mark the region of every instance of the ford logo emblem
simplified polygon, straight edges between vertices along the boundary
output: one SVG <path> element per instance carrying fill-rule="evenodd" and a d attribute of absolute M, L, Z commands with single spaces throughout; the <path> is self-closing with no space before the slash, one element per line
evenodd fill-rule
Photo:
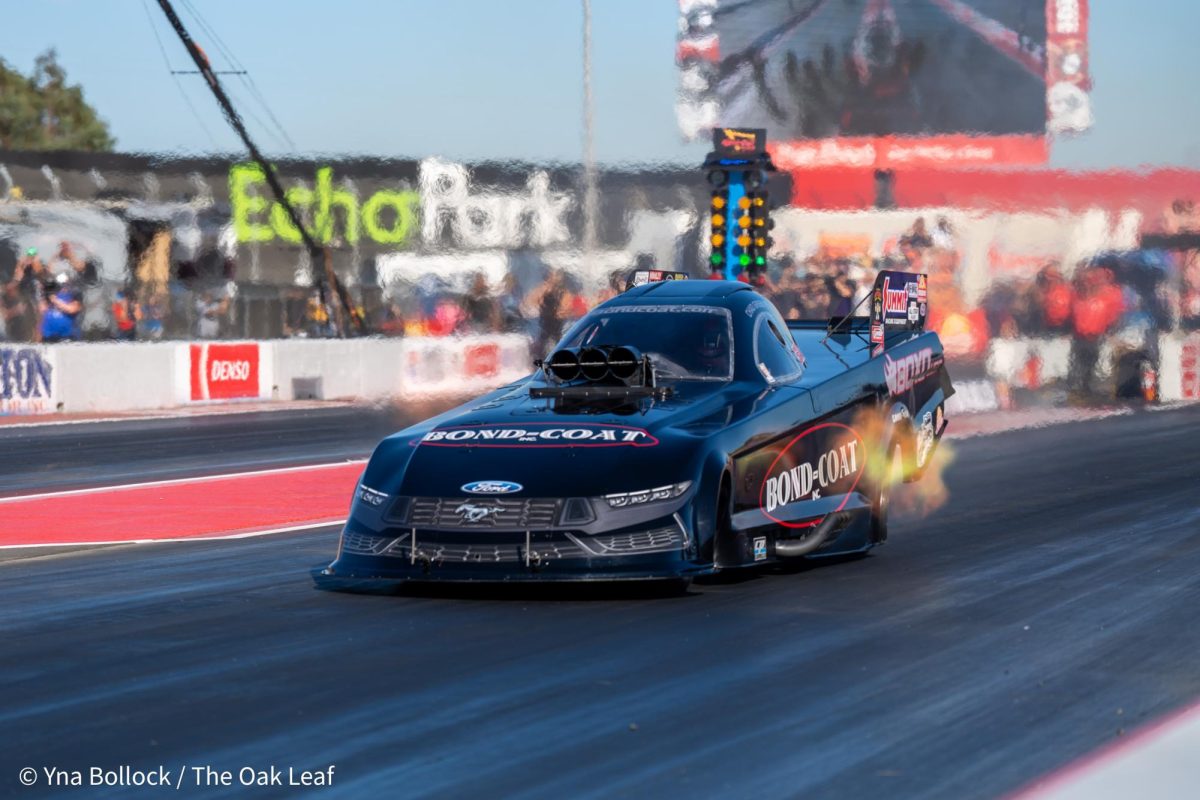
<path fill-rule="evenodd" d="M 461 487 L 462 491 L 472 494 L 489 495 L 516 493 L 522 491 L 523 487 L 521 484 L 507 481 L 488 480 L 484 481 L 477 481 L 466 484 Z"/>

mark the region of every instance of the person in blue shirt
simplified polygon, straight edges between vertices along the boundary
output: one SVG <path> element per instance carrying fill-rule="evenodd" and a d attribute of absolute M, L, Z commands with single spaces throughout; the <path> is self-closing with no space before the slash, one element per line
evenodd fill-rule
<path fill-rule="evenodd" d="M 74 287 L 68 275 L 61 274 L 56 277 L 52 287 L 47 287 L 42 310 L 41 333 L 41 342 L 48 343 L 63 341 L 75 341 L 80 339 L 80 331 L 79 318 L 82 311 L 81 293 Z"/>

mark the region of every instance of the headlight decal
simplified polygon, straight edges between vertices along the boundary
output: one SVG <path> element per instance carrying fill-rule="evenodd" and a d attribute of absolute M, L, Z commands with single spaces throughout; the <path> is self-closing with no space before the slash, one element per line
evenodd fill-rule
<path fill-rule="evenodd" d="M 633 492 L 609 494 L 603 497 L 611 508 L 620 508 L 673 499 L 678 497 L 685 493 L 692 484 L 691 480 Z"/>

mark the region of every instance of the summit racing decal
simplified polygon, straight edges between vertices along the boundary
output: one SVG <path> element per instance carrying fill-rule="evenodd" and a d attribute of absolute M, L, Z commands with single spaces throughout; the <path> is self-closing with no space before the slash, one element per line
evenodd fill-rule
<path fill-rule="evenodd" d="M 644 429 L 627 426 L 600 424 L 524 423 L 520 425 L 491 425 L 463 426 L 437 429 L 412 442 L 413 446 L 523 448 L 614 447 L 626 446 L 639 447 L 656 446 L 659 440 Z"/>
<path fill-rule="evenodd" d="M 898 289 L 894 289 L 890 287 L 891 280 L 885 276 L 883 283 L 883 317 L 902 317 L 907 318 L 908 311 L 909 295 L 905 284 Z"/>
<path fill-rule="evenodd" d="M 941 361 L 936 362 L 931 348 L 925 348 L 893 360 L 886 353 L 883 368 L 885 380 L 891 395 L 901 395 L 934 374 L 935 368 Z"/>
<path fill-rule="evenodd" d="M 825 496 L 844 495 L 836 512 L 844 507 L 861 479 L 866 465 L 866 450 L 862 437 L 850 426 L 832 422 L 817 425 L 799 434 L 782 448 L 766 472 L 759 494 L 759 506 L 766 516 L 784 527 L 795 528 L 813 527 L 815 521 L 799 522 L 788 521 L 777 516 L 780 511 L 791 512 L 782 515 L 793 518 L 806 516 L 790 510 L 793 504 L 818 500 Z"/>

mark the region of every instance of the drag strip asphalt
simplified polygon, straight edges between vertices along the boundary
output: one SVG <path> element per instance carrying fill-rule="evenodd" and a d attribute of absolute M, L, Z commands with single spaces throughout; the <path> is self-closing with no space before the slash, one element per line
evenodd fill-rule
<path fill-rule="evenodd" d="M 117 421 L 0 429 L 0 496 L 154 481 L 366 458 L 381 438 L 409 424 L 404 415 L 393 410 L 356 406 L 337 406 L 331 408 L 216 415 L 199 417 Z"/>
<path fill-rule="evenodd" d="M 1200 632 L 1193 615 L 1200 598 L 1200 511 L 1197 498 L 1200 409 L 1188 408 L 955 441 L 947 505 L 923 519 L 901 515 L 888 545 L 869 558 L 705 583 L 673 598 L 633 589 L 411 591 L 401 596 L 344 595 L 314 591 L 307 570 L 332 558 L 337 529 L 237 541 L 124 546 L 0 562 L 1 724 L 8 733 L 0 755 L 0 796 L 30 798 L 54 793 L 16 781 L 20 768 L 167 767 L 337 769 L 328 797 L 996 797 L 1008 794 L 1200 696 Z M 236 783 L 203 790 L 205 798 L 246 794 Z M 305 789 L 254 788 L 255 796 L 299 796 Z M 55 796 L 115 796 L 84 787 Z"/>

